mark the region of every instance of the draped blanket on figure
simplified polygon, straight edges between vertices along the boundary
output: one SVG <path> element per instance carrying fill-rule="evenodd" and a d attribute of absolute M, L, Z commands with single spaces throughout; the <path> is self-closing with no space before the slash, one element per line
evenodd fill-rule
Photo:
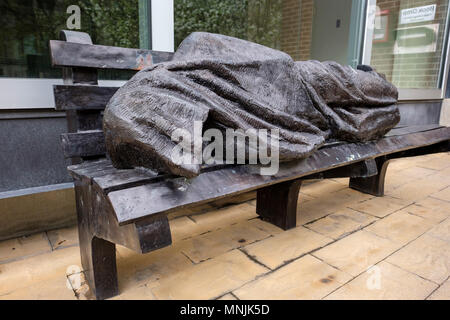
<path fill-rule="evenodd" d="M 357 142 L 379 139 L 398 123 L 400 118 L 397 104 L 398 90 L 382 76 L 369 68 L 358 70 L 332 62 L 304 61 L 294 62 L 290 56 L 280 51 L 246 41 L 226 36 L 207 33 L 193 33 L 182 42 L 171 61 L 157 64 L 139 72 L 116 92 L 106 108 L 104 116 L 104 127 L 107 150 L 114 165 L 120 168 L 145 167 L 188 177 L 199 174 L 200 164 L 175 164 L 171 158 L 172 150 L 178 143 L 170 139 L 175 129 L 182 128 L 193 134 L 195 120 L 204 123 L 203 130 L 210 127 L 240 129 L 279 129 L 279 150 L 280 162 L 307 157 L 329 139 Z"/>

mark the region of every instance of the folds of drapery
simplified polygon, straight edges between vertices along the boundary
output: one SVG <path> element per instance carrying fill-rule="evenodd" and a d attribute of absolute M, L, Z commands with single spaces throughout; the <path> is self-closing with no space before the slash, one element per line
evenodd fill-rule
<path fill-rule="evenodd" d="M 115 166 L 122 168 L 141 166 L 188 177 L 196 176 L 200 170 L 200 164 L 175 163 L 171 157 L 173 149 L 178 142 L 171 139 L 175 130 L 182 129 L 194 136 L 194 122 L 203 123 L 203 131 L 208 128 L 231 129 L 279 129 L 279 158 L 283 161 L 307 157 L 329 139 L 362 142 L 380 138 L 398 123 L 397 89 L 381 75 L 373 71 L 358 70 L 332 62 L 304 61 L 295 62 L 285 53 L 250 42 L 222 35 L 199 32 L 192 34 L 183 41 L 171 61 L 155 65 L 139 72 L 117 91 L 105 109 L 104 126 L 107 150 Z"/>

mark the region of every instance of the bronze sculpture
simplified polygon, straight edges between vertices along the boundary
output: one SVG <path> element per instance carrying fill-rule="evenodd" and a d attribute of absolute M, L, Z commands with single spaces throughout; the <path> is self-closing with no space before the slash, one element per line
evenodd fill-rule
<path fill-rule="evenodd" d="M 105 110 L 104 125 L 107 151 L 114 165 L 119 168 L 130 168 L 140 166 L 188 177 L 198 175 L 201 166 L 197 164 L 178 164 L 173 162 L 170 155 L 177 142 L 171 141 L 171 136 L 176 129 L 182 128 L 190 132 L 194 131 L 194 122 L 203 122 L 203 128 L 236 129 L 279 129 L 279 150 L 280 162 L 306 157 L 329 140 L 363 142 L 380 138 L 396 125 L 400 118 L 396 104 L 398 96 L 397 89 L 382 76 L 366 66 L 360 70 L 330 62 L 306 61 L 294 62 L 290 56 L 282 52 L 243 40 L 221 35 L 200 32 L 191 34 L 180 45 L 172 61 L 161 63 L 140 71 L 113 96 Z"/>

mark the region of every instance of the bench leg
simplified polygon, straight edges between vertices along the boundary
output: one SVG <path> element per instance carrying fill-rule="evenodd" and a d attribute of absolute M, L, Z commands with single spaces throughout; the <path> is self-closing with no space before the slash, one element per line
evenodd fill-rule
<path fill-rule="evenodd" d="M 116 255 L 115 244 L 97 237 L 94 234 L 94 227 L 90 220 L 92 216 L 90 202 L 91 193 L 89 188 L 75 180 L 75 187 L 77 208 L 78 224 L 79 239 L 82 267 L 88 284 L 95 297 L 100 300 L 109 298 L 118 295 L 118 282 L 116 262 Z"/>
<path fill-rule="evenodd" d="M 358 191 L 376 196 L 384 196 L 384 191 L 385 177 L 387 169 L 389 163 L 389 159 L 385 157 L 380 157 L 375 159 L 378 171 L 377 175 L 371 177 L 361 178 L 350 178 L 349 187 Z"/>
<path fill-rule="evenodd" d="M 89 281 L 90 288 L 98 300 L 106 299 L 118 295 L 118 282 L 116 262 L 116 253 L 115 244 L 105 240 L 95 237 L 93 237 L 91 241 L 91 250 L 86 254 L 90 254 L 90 265 L 88 270 L 84 269 Z"/>
<path fill-rule="evenodd" d="M 294 180 L 277 184 L 257 190 L 257 205 L 256 212 L 260 215 L 262 219 L 271 223 L 285 230 L 286 230 L 296 227 L 296 217 L 298 196 L 302 181 L 300 180 Z"/>
<path fill-rule="evenodd" d="M 90 289 L 97 300 L 103 300 L 118 295 L 118 282 L 116 262 L 116 253 L 115 244 L 99 238 L 85 234 L 85 239 L 80 243 L 80 247 L 82 266 Z"/>

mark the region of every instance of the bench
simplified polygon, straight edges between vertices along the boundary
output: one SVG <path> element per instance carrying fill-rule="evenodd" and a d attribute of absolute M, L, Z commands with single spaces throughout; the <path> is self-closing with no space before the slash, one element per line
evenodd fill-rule
<path fill-rule="evenodd" d="M 63 68 L 64 85 L 54 85 L 55 109 L 67 111 L 68 133 L 62 134 L 62 146 L 65 156 L 73 162 L 67 169 L 74 179 L 82 265 L 89 285 L 97 299 L 104 299 L 118 295 L 118 285 L 115 244 L 121 245 L 141 253 L 146 253 L 171 245 L 171 237 L 168 214 L 188 210 L 219 199 L 224 199 L 256 190 L 257 207 L 256 211 L 261 218 L 285 230 L 295 227 L 298 195 L 303 180 L 320 179 L 350 177 L 350 188 L 376 196 L 383 196 L 385 176 L 389 161 L 396 158 L 450 151 L 450 128 L 436 125 L 395 128 L 380 140 L 366 143 L 329 142 L 308 158 L 280 164 L 280 171 L 275 176 L 261 176 L 256 165 L 234 165 L 205 167 L 199 176 L 191 179 L 163 174 L 157 174 L 149 170 L 140 169 L 120 170 L 114 168 L 106 156 L 102 126 L 102 113 L 107 103 L 118 88 L 98 86 L 97 69 L 139 70 L 152 64 L 171 59 L 172 53 L 93 45 L 89 34 L 70 31 L 61 31 L 61 41 L 49 41 L 53 66 Z"/>

